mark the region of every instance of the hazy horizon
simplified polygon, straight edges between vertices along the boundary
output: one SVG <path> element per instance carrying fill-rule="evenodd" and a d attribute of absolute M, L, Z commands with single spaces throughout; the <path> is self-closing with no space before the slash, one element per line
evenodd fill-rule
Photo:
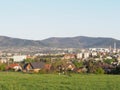
<path fill-rule="evenodd" d="M 62 0 L 58 1 L 54 0 L 27 0 L 22 0 L 18 1 L 12 0 L 4 0 L 0 2 L 0 13 L 1 11 L 0 18 L 0 35 L 5 36 L 25 39 L 40 40 L 45 39 L 51 37 L 72 37 L 79 36 L 98 37 L 108 37 L 118 39 L 120 40 L 119 30 L 120 28 L 120 24 L 119 26 L 120 20 L 120 14 L 119 9 L 120 11 L 120 4 L 119 6 L 120 1 L 118 0 L 112 1 L 114 0 L 105 0 L 107 1 L 102 0 L 98 1 L 94 0 Z"/>

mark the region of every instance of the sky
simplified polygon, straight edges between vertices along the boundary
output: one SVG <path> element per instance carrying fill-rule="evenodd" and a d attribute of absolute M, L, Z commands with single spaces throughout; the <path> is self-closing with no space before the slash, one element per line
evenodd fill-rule
<path fill-rule="evenodd" d="M 51 37 L 69 37 L 80 36 L 101 37 L 110 37 L 115 38 L 120 40 L 120 0 L 0 0 L 0 35 L 5 36 L 28 39 L 39 40 L 45 39 Z"/>

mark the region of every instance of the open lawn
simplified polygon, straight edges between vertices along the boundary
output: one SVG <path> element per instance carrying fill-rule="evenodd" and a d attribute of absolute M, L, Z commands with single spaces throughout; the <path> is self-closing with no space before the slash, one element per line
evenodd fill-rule
<path fill-rule="evenodd" d="M 0 90 L 120 90 L 120 76 L 118 75 L 88 75 L 72 74 L 71 78 L 70 76 L 63 75 L 45 74 L 27 74 L 12 72 L 0 72 Z"/>

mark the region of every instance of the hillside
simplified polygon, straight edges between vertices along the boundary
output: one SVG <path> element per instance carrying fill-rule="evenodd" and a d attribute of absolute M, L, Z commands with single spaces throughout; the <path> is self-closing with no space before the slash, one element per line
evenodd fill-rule
<path fill-rule="evenodd" d="M 45 46 L 39 41 L 31 40 L 21 39 L 8 37 L 4 36 L 0 36 L 0 47 L 22 47 L 35 46 Z"/>
<path fill-rule="evenodd" d="M 115 41 L 116 43 L 118 48 L 120 48 L 120 40 L 118 40 L 111 38 L 95 37 L 87 37 L 83 36 L 73 37 L 66 37 L 64 38 L 54 37 L 42 40 L 33 40 L 21 39 L 8 37 L 4 36 L 0 36 L 0 47 L 26 47 L 30 46 L 29 47 L 33 46 L 38 47 L 54 47 L 69 48 L 84 48 L 99 47 L 107 47 L 112 46 L 112 48 Z"/>
<path fill-rule="evenodd" d="M 97 37 L 91 37 L 79 36 L 77 37 L 73 37 L 63 38 L 59 38 L 55 37 L 44 40 L 42 42 L 47 45 L 55 47 L 68 47 L 79 48 L 83 48 L 98 47 L 107 47 L 112 46 L 113 48 L 114 42 L 116 43 L 118 48 L 120 47 L 120 40 L 118 40 L 111 38 L 105 38 L 99 37 L 95 38 Z"/>

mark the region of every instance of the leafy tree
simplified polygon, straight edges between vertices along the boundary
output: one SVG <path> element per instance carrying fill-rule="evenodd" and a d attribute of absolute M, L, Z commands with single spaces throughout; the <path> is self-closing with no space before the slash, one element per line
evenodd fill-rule
<path fill-rule="evenodd" d="M 120 74 L 120 65 L 118 66 L 114 69 L 112 70 L 112 74 Z"/>
<path fill-rule="evenodd" d="M 73 64 L 78 68 L 83 66 L 83 62 L 81 61 L 82 62 L 74 61 L 73 60 Z"/>
<path fill-rule="evenodd" d="M 24 62 L 27 63 L 34 62 L 34 60 L 29 58 L 27 59 L 25 59 Z"/>
<path fill-rule="evenodd" d="M 93 62 L 89 62 L 88 65 L 88 72 L 90 73 L 94 73 L 96 69 L 96 67 Z"/>
<path fill-rule="evenodd" d="M 99 64 L 102 62 L 96 62 L 89 60 L 88 62 L 87 60 L 86 66 L 87 64 L 88 73 L 103 74 L 104 72 L 104 71 Z"/>
<path fill-rule="evenodd" d="M 14 59 L 12 58 L 10 58 L 9 61 L 9 63 L 14 63 Z"/>
<path fill-rule="evenodd" d="M 104 63 L 110 64 L 114 61 L 116 60 L 113 59 L 106 59 L 105 58 Z"/>

